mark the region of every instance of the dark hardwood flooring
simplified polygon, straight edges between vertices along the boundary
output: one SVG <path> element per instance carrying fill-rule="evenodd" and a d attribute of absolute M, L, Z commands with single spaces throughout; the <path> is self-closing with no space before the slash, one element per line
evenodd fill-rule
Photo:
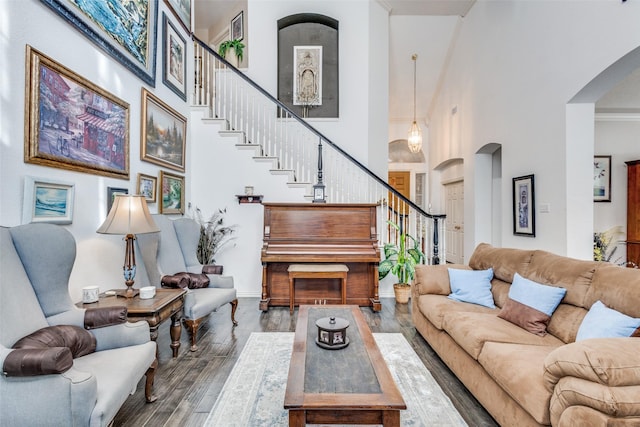
<path fill-rule="evenodd" d="M 200 328 L 197 352 L 190 352 L 187 331 L 183 328 L 178 358 L 173 359 L 171 354 L 168 321 L 160 327 L 158 340 L 159 350 L 159 365 L 155 380 L 156 403 L 145 404 L 143 379 L 134 394 L 129 397 L 114 420 L 113 426 L 151 427 L 164 426 L 202 426 L 248 338 L 252 332 L 291 332 L 295 330 L 297 310 L 290 316 L 288 307 L 271 308 L 266 314 L 258 310 L 259 298 L 240 298 L 236 316 L 239 325 L 234 328 L 231 323 L 229 304 L 212 314 Z M 457 379 L 413 327 L 410 312 L 410 304 L 396 304 L 394 298 L 383 298 L 382 311 L 377 313 L 366 307 L 361 308 L 373 332 L 402 333 L 470 426 L 495 427 L 496 423 Z"/>

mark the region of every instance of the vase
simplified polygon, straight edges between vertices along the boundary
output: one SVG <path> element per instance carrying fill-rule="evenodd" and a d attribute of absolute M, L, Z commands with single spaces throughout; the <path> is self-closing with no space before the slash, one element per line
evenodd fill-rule
<path fill-rule="evenodd" d="M 397 303 L 405 304 L 408 303 L 411 291 L 411 287 L 407 284 L 395 283 L 394 286 L 394 290 L 395 298 Z"/>

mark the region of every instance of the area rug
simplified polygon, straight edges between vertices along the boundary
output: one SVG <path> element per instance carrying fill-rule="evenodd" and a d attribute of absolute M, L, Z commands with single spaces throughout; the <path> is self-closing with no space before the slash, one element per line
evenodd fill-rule
<path fill-rule="evenodd" d="M 212 427 L 224 426 L 229 427 L 288 426 L 288 411 L 283 408 L 285 391 L 292 348 L 294 333 L 272 332 L 274 333 L 252 333 L 232 371 L 226 381 L 215 404 L 208 417 L 205 426 Z M 443 427 L 467 425 L 449 399 L 443 392 L 401 333 L 374 333 L 375 340 L 407 405 L 407 410 L 401 412 L 401 426 L 439 426 Z"/>

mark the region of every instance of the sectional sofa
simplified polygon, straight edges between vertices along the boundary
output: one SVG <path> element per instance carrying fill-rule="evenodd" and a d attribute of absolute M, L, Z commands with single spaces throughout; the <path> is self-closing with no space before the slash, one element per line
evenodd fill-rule
<path fill-rule="evenodd" d="M 639 332 L 628 325 L 622 334 L 633 336 L 598 338 L 598 331 L 615 335 L 617 325 L 608 325 L 610 316 L 596 317 L 596 307 L 604 307 L 614 318 L 638 324 L 640 316 L 640 270 L 623 268 L 611 264 L 571 259 L 543 251 L 495 248 L 487 244 L 480 244 L 470 258 L 469 265 L 418 266 L 412 290 L 412 318 L 417 330 L 469 390 L 501 426 L 640 426 L 640 339 L 634 336 Z M 566 289 L 561 300 L 548 317 L 533 311 L 542 317 L 532 320 L 517 310 L 528 311 L 515 299 L 513 282 L 515 277 L 519 283 L 528 280 L 540 285 Z M 451 279 L 461 277 L 460 271 L 492 271 L 492 277 L 488 288 L 494 307 L 452 299 Z M 521 326 L 535 325 L 532 332 Z M 505 311 L 511 311 L 511 317 L 505 315 Z"/>

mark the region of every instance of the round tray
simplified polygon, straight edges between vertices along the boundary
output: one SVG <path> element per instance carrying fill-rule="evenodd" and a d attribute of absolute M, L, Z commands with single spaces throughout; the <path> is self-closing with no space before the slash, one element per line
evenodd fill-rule
<path fill-rule="evenodd" d="M 336 350 L 344 348 L 348 346 L 350 341 L 348 337 L 346 337 L 345 342 L 341 344 L 333 345 L 329 345 L 322 342 L 318 341 L 318 338 L 315 339 L 316 344 L 321 347 L 327 349 L 332 350 Z"/>

